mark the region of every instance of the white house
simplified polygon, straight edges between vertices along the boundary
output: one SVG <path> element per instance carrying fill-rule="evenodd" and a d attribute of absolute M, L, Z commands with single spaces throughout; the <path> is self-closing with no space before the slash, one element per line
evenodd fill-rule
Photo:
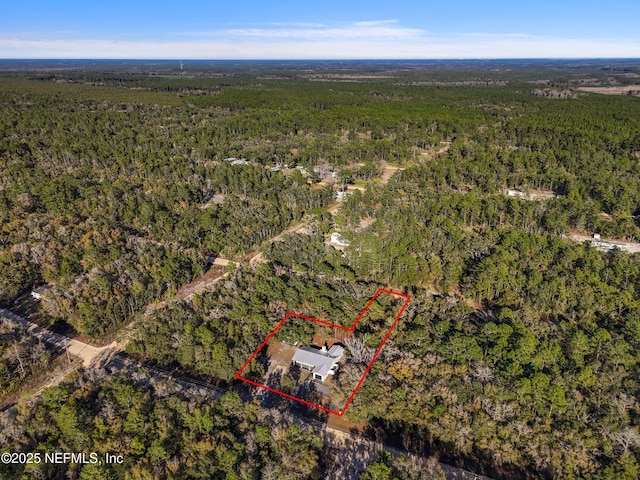
<path fill-rule="evenodd" d="M 350 245 L 349 241 L 342 238 L 341 234 L 337 232 L 333 232 L 331 235 L 330 243 L 334 244 L 334 245 L 342 247 L 346 247 Z"/>
<path fill-rule="evenodd" d="M 508 189 L 506 192 L 509 197 L 517 197 L 526 198 L 527 196 L 528 195 L 523 192 L 518 190 L 512 189 Z"/>
<path fill-rule="evenodd" d="M 344 352 L 344 347 L 337 345 L 333 345 L 328 351 L 325 345 L 320 349 L 304 346 L 297 349 L 292 358 L 292 364 L 304 369 L 309 370 L 312 374 L 313 379 L 325 382 L 328 375 L 334 375 L 338 368 L 338 363 Z"/>
<path fill-rule="evenodd" d="M 225 158 L 225 161 L 229 162 L 233 165 L 248 165 L 249 163 L 250 162 L 245 159 L 240 159 L 233 157 L 232 157 Z"/>

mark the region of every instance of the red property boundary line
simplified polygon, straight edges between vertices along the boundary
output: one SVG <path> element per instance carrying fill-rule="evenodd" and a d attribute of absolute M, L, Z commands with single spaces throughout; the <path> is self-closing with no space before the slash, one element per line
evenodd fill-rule
<path fill-rule="evenodd" d="M 381 288 L 379 288 L 350 327 L 345 327 L 294 312 L 289 312 L 285 316 L 245 363 L 236 373 L 234 377 L 237 379 L 278 394 L 290 399 L 338 416 L 343 416 L 347 408 L 364 381 L 371 368 L 396 325 L 400 317 L 411 299 L 409 295 Z M 361 378 L 342 409 L 338 412 L 308 401 L 246 378 L 241 375 L 244 370 L 290 317 L 294 316 L 331 327 L 338 328 L 348 332 L 352 332 L 380 293 L 385 293 L 404 298 L 405 301 L 395 319 L 372 358 Z"/>

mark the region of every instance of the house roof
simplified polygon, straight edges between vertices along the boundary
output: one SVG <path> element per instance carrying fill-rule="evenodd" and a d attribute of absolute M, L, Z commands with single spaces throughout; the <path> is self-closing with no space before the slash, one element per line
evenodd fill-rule
<path fill-rule="evenodd" d="M 345 348 L 339 345 L 335 344 L 329 349 L 328 353 L 329 357 L 340 358 L 344 352 Z"/>
<path fill-rule="evenodd" d="M 350 242 L 349 241 L 342 238 L 341 234 L 337 232 L 334 232 L 331 234 L 330 243 L 340 246 L 349 246 Z"/>
<path fill-rule="evenodd" d="M 324 378 L 332 367 L 337 363 L 344 351 L 344 347 L 337 345 L 333 345 L 329 350 L 324 352 L 321 350 L 311 347 L 301 346 L 293 355 L 292 361 L 313 367 L 312 372 L 320 374 Z"/>
<path fill-rule="evenodd" d="M 51 290 L 52 286 L 45 284 L 40 286 L 39 286 L 31 291 L 31 296 L 39 300 L 46 291 Z"/>
<path fill-rule="evenodd" d="M 41 285 L 33 289 L 32 292 L 42 294 L 49 290 L 51 290 L 52 287 L 50 285 L 44 284 L 45 285 Z"/>

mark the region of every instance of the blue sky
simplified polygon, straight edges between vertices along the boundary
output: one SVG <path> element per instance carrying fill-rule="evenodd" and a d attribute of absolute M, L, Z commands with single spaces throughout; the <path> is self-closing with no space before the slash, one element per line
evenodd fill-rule
<path fill-rule="evenodd" d="M 523 58 L 640 57 L 640 0 L 581 1 L 543 0 L 532 1 L 464 0 L 438 1 L 396 0 L 340 1 L 328 0 L 198 1 L 72 0 L 40 1 L 4 1 L 0 9 L 0 58 L 147 58 L 185 59 L 428 58 Z"/>

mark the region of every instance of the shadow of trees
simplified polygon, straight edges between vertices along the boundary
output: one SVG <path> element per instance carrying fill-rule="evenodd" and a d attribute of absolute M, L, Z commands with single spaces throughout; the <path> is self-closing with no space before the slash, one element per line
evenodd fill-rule
<path fill-rule="evenodd" d="M 439 441 L 434 438 L 426 427 L 399 421 L 390 421 L 373 416 L 368 422 L 362 433 L 371 438 L 390 446 L 410 452 L 420 456 L 436 458 L 440 461 L 449 465 L 471 471 L 497 479 L 506 478 L 514 478 L 526 480 L 532 480 L 539 477 L 512 463 L 505 463 L 498 465 L 492 462 L 492 455 L 487 452 L 479 450 L 469 454 L 460 452 L 453 443 Z"/>

